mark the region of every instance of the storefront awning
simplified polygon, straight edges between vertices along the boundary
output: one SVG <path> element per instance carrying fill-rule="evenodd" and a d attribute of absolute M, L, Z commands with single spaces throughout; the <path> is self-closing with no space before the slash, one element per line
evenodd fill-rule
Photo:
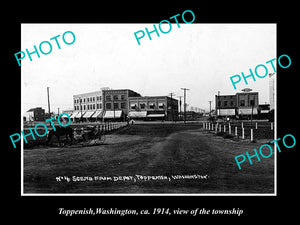
<path fill-rule="evenodd" d="M 106 111 L 103 118 L 107 119 L 120 118 L 122 114 L 122 110 L 116 110 L 114 111 Z"/>
<path fill-rule="evenodd" d="M 128 116 L 131 118 L 146 118 L 147 116 L 147 111 L 130 111 Z"/>
<path fill-rule="evenodd" d="M 79 112 L 75 112 L 69 117 L 72 119 L 77 117 L 75 116 L 77 116 Z"/>
<path fill-rule="evenodd" d="M 252 108 L 250 107 L 251 108 L 246 108 L 242 109 L 244 108 L 239 108 L 238 111 L 240 115 L 251 115 L 252 113 Z M 259 114 L 258 113 L 257 108 L 253 108 L 253 115 Z"/>
<path fill-rule="evenodd" d="M 147 115 L 148 118 L 152 118 L 165 117 L 165 114 L 151 114 Z"/>
<path fill-rule="evenodd" d="M 95 111 L 89 111 L 85 112 L 85 114 L 83 116 L 83 118 L 89 118 L 93 115 Z"/>
<path fill-rule="evenodd" d="M 92 116 L 92 118 L 102 118 L 102 111 L 96 111 Z"/>
<path fill-rule="evenodd" d="M 63 115 L 62 113 L 61 118 L 68 118 L 68 116 L 64 114 Z M 65 113 L 69 115 L 70 118 L 70 115 L 71 114 Z"/>
<path fill-rule="evenodd" d="M 261 110 L 260 113 L 269 113 L 271 111 L 267 110 Z"/>
<path fill-rule="evenodd" d="M 234 116 L 235 114 L 235 109 L 217 109 L 217 111 L 218 115 L 223 116 Z"/>
<path fill-rule="evenodd" d="M 77 113 L 74 118 L 81 118 L 81 115 L 83 118 L 83 116 L 85 112 L 82 112 L 82 115 L 80 111 L 79 113 L 78 111 L 78 115 Z"/>

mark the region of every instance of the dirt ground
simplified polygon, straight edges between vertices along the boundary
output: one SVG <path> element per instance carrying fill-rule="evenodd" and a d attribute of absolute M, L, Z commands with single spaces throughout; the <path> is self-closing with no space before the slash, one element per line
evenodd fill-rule
<path fill-rule="evenodd" d="M 139 194 L 148 193 L 207 194 L 255 193 L 259 194 L 274 193 L 274 157 L 264 158 L 259 162 L 254 157 L 252 166 L 248 161 L 241 164 L 242 170 L 238 169 L 234 157 L 238 155 L 253 152 L 254 148 L 258 149 L 263 142 L 252 143 L 245 141 L 227 139 L 202 130 L 202 126 L 197 125 L 181 124 L 136 124 L 117 131 L 113 134 L 107 135 L 105 145 L 82 147 L 70 146 L 60 147 L 37 147 L 32 149 L 24 150 L 24 193 L 86 193 L 91 194 L 96 193 L 100 194 L 129 193 Z"/>

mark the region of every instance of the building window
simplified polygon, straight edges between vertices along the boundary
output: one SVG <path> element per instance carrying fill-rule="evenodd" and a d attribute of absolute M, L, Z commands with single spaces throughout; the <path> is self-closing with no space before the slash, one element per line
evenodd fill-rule
<path fill-rule="evenodd" d="M 83 109 L 86 110 L 86 105 L 83 105 Z"/>
<path fill-rule="evenodd" d="M 126 99 L 126 95 L 121 95 L 121 100 L 125 100 Z"/>
<path fill-rule="evenodd" d="M 234 104 L 234 102 L 232 101 L 230 101 L 230 106 L 233 106 Z"/>
<path fill-rule="evenodd" d="M 87 98 L 87 102 L 89 102 L 89 98 Z"/>
<path fill-rule="evenodd" d="M 93 97 L 93 101 L 95 101 L 95 97 Z"/>
<path fill-rule="evenodd" d="M 97 101 L 101 101 L 101 96 L 97 96 Z"/>
<path fill-rule="evenodd" d="M 119 108 L 119 104 L 118 103 L 114 103 L 114 109 L 118 109 Z"/>
<path fill-rule="evenodd" d="M 113 98 L 113 100 L 118 100 L 118 95 L 114 95 Z"/>
<path fill-rule="evenodd" d="M 78 107 L 74 106 L 74 110 L 78 109 L 76 108 Z"/>
<path fill-rule="evenodd" d="M 224 101 L 224 106 L 227 106 L 227 101 Z"/>
<path fill-rule="evenodd" d="M 131 104 L 130 107 L 132 109 L 136 109 L 137 107 L 137 105 L 135 104 Z"/>
<path fill-rule="evenodd" d="M 245 106 L 245 100 L 240 100 L 240 106 Z"/>
<path fill-rule="evenodd" d="M 106 109 L 111 109 L 111 103 L 106 103 Z"/>
<path fill-rule="evenodd" d="M 221 101 L 218 101 L 218 107 L 221 107 Z"/>
<path fill-rule="evenodd" d="M 146 108 L 146 104 L 144 103 L 140 103 L 140 109 L 145 109 Z"/>
<path fill-rule="evenodd" d="M 254 106 L 255 104 L 255 100 L 250 100 L 250 106 Z"/>
<path fill-rule="evenodd" d="M 106 98 L 107 101 L 111 101 L 111 96 L 109 95 L 107 95 Z"/>
<path fill-rule="evenodd" d="M 95 109 L 96 105 L 94 103 L 93 105 L 93 109 Z"/>
<path fill-rule="evenodd" d="M 126 103 L 125 102 L 121 102 L 121 109 L 125 109 L 126 107 Z"/>
<path fill-rule="evenodd" d="M 150 109 L 154 109 L 155 108 L 155 104 L 153 103 L 149 103 L 149 107 Z"/>
<path fill-rule="evenodd" d="M 164 109 L 164 104 L 163 103 L 159 103 L 158 106 L 159 109 Z"/>

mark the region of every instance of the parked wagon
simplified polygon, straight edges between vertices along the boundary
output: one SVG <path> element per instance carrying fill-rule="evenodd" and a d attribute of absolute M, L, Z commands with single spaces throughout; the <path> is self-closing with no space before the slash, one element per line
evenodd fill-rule
<path fill-rule="evenodd" d="M 88 145 L 95 145 L 104 144 L 106 137 L 105 139 L 105 134 L 103 130 L 101 130 L 99 126 L 95 125 L 90 125 L 83 128 L 83 127 L 79 129 L 77 128 L 74 129 L 74 138 L 75 144 Z"/>

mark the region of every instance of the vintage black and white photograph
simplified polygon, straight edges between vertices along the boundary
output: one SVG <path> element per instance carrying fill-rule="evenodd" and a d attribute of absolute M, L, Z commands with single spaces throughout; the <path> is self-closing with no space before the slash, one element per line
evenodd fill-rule
<path fill-rule="evenodd" d="M 289 55 L 277 55 L 276 23 L 192 23 L 192 13 L 186 11 L 185 18 L 169 19 L 159 23 L 21 23 L 21 52 L 16 55 L 16 66 L 21 63 L 21 121 L 22 133 L 12 137 L 12 146 L 21 141 L 22 151 L 21 195 L 234 195 L 276 195 L 276 143 L 271 142 L 276 139 L 276 79 L 278 66 L 287 67 L 290 61 Z"/>

